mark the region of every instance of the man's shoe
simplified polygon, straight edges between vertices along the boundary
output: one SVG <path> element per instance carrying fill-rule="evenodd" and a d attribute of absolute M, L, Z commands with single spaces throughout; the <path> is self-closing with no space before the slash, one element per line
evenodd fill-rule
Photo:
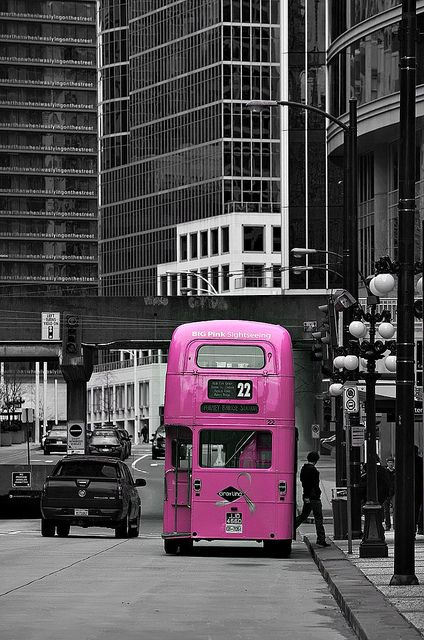
<path fill-rule="evenodd" d="M 327 547 L 332 546 L 324 540 L 325 541 L 317 541 L 317 545 L 323 547 Z"/>

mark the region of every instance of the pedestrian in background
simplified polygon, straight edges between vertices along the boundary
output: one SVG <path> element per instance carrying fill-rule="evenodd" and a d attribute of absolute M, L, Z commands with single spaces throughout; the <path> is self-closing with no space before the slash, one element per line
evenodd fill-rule
<path fill-rule="evenodd" d="M 318 545 L 324 547 L 330 546 L 325 539 L 325 532 L 323 522 L 323 518 L 321 498 L 321 490 L 319 486 L 320 478 L 319 471 L 315 468 L 320 456 L 317 452 L 313 451 L 308 453 L 307 457 L 307 461 L 303 466 L 300 473 L 300 479 L 303 489 L 303 508 L 301 513 L 296 519 L 295 525 L 297 529 L 308 517 L 312 510 L 314 518 Z"/>
<path fill-rule="evenodd" d="M 391 530 L 391 512 L 395 513 L 394 512 L 395 481 L 395 462 L 393 457 L 387 457 L 385 470 L 386 469 L 388 489 L 388 495 L 385 500 L 383 504 L 383 511 L 384 515 L 385 527 L 386 531 Z"/>
<path fill-rule="evenodd" d="M 143 443 L 148 443 L 148 439 L 149 431 L 148 426 L 145 424 L 144 424 L 141 431 L 141 434 L 143 438 Z"/>

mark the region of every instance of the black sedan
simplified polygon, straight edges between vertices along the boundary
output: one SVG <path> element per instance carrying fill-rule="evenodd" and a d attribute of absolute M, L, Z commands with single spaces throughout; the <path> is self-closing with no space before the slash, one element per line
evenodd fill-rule
<path fill-rule="evenodd" d="M 44 439 L 44 455 L 50 455 L 53 451 L 67 453 L 67 440 L 68 434 L 66 426 L 54 425 L 47 433 Z"/>
<path fill-rule="evenodd" d="M 165 456 L 165 426 L 160 426 L 156 431 L 153 436 L 151 440 L 152 444 L 152 459 L 155 460 L 159 458 Z"/>
<path fill-rule="evenodd" d="M 94 455 L 101 455 L 115 457 L 124 460 L 126 457 L 126 449 L 123 441 L 120 437 L 116 429 L 110 429 L 102 428 L 100 429 L 95 429 L 90 437 L 88 445 L 88 453 Z"/>

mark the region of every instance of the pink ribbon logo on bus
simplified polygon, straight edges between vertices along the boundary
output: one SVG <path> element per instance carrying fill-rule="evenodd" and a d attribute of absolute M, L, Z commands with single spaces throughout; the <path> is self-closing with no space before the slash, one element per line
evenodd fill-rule
<path fill-rule="evenodd" d="M 222 490 L 218 492 L 219 496 L 224 499 L 215 503 L 218 506 L 225 506 L 234 501 L 239 499 L 239 498 L 243 497 L 248 505 L 250 511 L 254 512 L 256 507 L 253 502 L 242 488 L 241 484 L 243 478 L 247 478 L 249 486 L 251 483 L 251 477 L 249 473 L 244 472 L 239 474 L 238 479 L 238 488 L 231 486 L 229 486 Z"/>

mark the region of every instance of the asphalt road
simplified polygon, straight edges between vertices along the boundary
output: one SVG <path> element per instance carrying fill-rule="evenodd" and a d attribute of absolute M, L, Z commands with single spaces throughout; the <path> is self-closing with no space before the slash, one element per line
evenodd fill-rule
<path fill-rule="evenodd" d="M 295 640 L 336 640 L 355 637 L 341 613 L 304 544 L 296 541 L 290 560 L 267 558 L 258 543 L 242 543 L 237 546 L 219 543 L 201 542 L 195 545 L 192 556 L 165 556 L 160 535 L 163 488 L 163 461 L 152 462 L 147 446 L 127 461 L 135 476 L 145 477 L 148 485 L 140 490 L 143 502 L 143 518 L 139 539 L 117 540 L 112 530 L 97 528 L 84 529 L 73 527 L 68 538 L 42 538 L 38 519 L 0 520 L 0 637 L 4 640 L 75 640 L 114 640 L 121 638 L 128 640 L 247 640 L 288 638 Z"/>

